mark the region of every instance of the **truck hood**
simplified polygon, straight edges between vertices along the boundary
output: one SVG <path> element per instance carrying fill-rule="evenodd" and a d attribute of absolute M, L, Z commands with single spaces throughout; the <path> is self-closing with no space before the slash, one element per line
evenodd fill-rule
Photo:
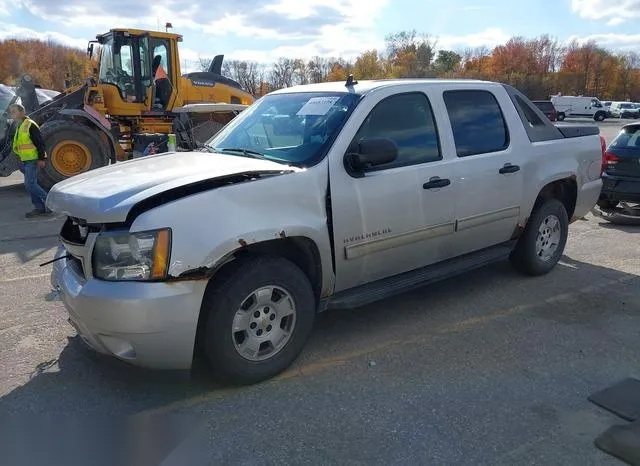
<path fill-rule="evenodd" d="M 55 184 L 48 194 L 46 206 L 54 212 L 85 220 L 88 223 L 115 223 L 124 222 L 130 209 L 140 201 L 169 190 L 208 180 L 214 180 L 242 173 L 256 174 L 283 173 L 300 170 L 296 168 L 275 162 L 225 154 L 200 152 L 172 152 L 143 157 L 133 160 L 117 163 L 80 174 Z"/>

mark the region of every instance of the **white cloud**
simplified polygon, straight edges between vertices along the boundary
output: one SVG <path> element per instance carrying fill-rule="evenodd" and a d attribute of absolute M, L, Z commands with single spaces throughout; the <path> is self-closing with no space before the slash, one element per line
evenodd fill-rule
<path fill-rule="evenodd" d="M 635 51 L 640 50 L 640 34 L 626 34 L 605 33 L 601 34 L 596 34 L 585 36 L 571 36 L 567 41 L 567 43 L 575 40 L 579 43 L 585 43 L 592 40 L 596 42 L 599 46 L 613 50 L 622 51 Z"/>
<path fill-rule="evenodd" d="M 370 31 L 360 31 L 358 35 L 335 26 L 327 26 L 323 29 L 321 38 L 303 45 L 295 46 L 281 46 L 269 51 L 259 50 L 237 50 L 229 54 L 228 58 L 267 63 L 272 63 L 280 57 L 300 58 L 307 59 L 317 56 L 334 57 L 340 57 L 348 60 L 353 59 L 365 51 L 375 49 L 383 53 L 385 46 L 384 39 L 377 36 Z M 511 36 L 499 28 L 488 28 L 480 32 L 457 36 L 451 35 L 437 36 L 437 49 L 458 49 L 468 47 L 474 48 L 484 46 L 490 48 L 505 43 Z"/>
<path fill-rule="evenodd" d="M 239 9 L 237 0 L 218 0 L 211 2 L 188 0 L 95 0 L 91 3 L 84 0 L 66 0 L 62 3 L 49 0 L 13 0 L 16 4 L 27 8 L 31 13 L 48 21 L 70 27 L 79 27 L 109 28 L 115 26 L 155 29 L 169 21 L 180 31 L 190 30 L 218 35 L 234 35 L 259 39 L 296 40 L 310 40 L 318 38 L 323 27 L 330 25 L 339 25 L 346 30 L 355 30 L 371 28 L 380 11 L 391 0 L 307 0 L 303 1 L 281 0 L 243 0 Z"/>
<path fill-rule="evenodd" d="M 617 25 L 629 20 L 640 19 L 640 0 L 572 0 L 571 6 L 573 12 L 584 19 L 597 20 L 607 20 L 607 24 L 611 26 Z"/>
<path fill-rule="evenodd" d="M 0 40 L 13 39 L 34 39 L 46 41 L 51 41 L 72 47 L 83 49 L 87 47 L 87 39 L 82 39 L 74 38 L 58 32 L 52 31 L 37 31 L 19 26 L 14 24 L 0 23 Z"/>
<path fill-rule="evenodd" d="M 512 37 L 500 28 L 491 27 L 479 32 L 456 36 L 452 35 L 439 36 L 437 42 L 438 48 L 443 49 L 455 49 L 467 47 L 479 47 L 484 46 L 491 48 L 505 43 Z"/>

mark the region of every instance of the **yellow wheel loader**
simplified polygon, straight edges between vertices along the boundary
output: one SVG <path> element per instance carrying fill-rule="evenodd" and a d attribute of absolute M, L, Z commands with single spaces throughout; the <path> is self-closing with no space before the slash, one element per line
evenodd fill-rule
<path fill-rule="evenodd" d="M 96 43 L 100 47 L 99 66 L 84 84 L 67 90 L 49 102 L 39 106 L 35 94 L 35 85 L 28 74 L 23 75 L 17 85 L 16 100 L 19 96 L 29 115 L 40 127 L 47 147 L 48 159 L 45 170 L 41 170 L 39 181 L 45 189 L 66 178 L 119 161 L 131 159 L 144 152 L 151 145 L 165 152 L 168 147 L 168 134 L 175 133 L 177 149 L 194 150 L 200 147 L 241 111 L 254 102 L 254 96 L 242 90 L 241 85 L 221 74 L 223 55 L 216 56 L 207 71 L 181 74 L 178 44 L 183 38 L 179 34 L 133 29 L 113 29 L 88 43 L 87 53 L 92 59 Z M 7 176 L 21 167 L 11 147 L 15 126 L 8 120 L 6 111 L 0 118 L 0 176 Z"/>

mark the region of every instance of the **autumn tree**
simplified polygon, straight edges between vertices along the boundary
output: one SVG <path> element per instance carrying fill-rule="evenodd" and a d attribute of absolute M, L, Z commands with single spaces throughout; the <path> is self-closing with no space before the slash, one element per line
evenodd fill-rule
<path fill-rule="evenodd" d="M 447 74 L 459 72 L 461 68 L 462 56 L 458 53 L 454 51 L 450 50 L 439 50 L 436 58 L 434 64 L 434 71 L 438 74 Z"/>
<path fill-rule="evenodd" d="M 94 64 L 87 56 L 85 51 L 48 41 L 8 39 L 10 40 L 0 41 L 0 82 L 11 85 L 15 83 L 22 73 L 29 73 L 33 78 L 35 83 L 43 87 L 63 91 L 65 76 L 69 73 L 73 84 L 80 84 L 87 78 Z"/>
<path fill-rule="evenodd" d="M 392 66 L 391 73 L 393 77 L 427 77 L 431 75 L 432 71 L 432 63 L 435 55 L 436 41 L 432 40 L 429 35 L 420 35 L 414 30 L 409 31 L 403 31 L 393 34 L 387 35 L 385 39 L 387 52 L 387 58 Z"/>
<path fill-rule="evenodd" d="M 640 100 L 638 96 L 640 93 L 640 54 L 637 52 L 629 52 L 618 56 L 618 62 L 619 68 L 617 85 L 614 94 L 625 100 Z"/>
<path fill-rule="evenodd" d="M 355 61 L 353 69 L 353 74 L 359 79 L 373 79 L 382 77 L 383 71 L 378 54 L 377 50 L 370 50 L 372 51 L 367 51 L 361 54 Z"/>
<path fill-rule="evenodd" d="M 344 81 L 351 72 L 356 79 L 430 77 L 487 79 L 511 84 L 533 99 L 545 99 L 555 93 L 591 95 L 610 100 L 640 101 L 640 56 L 639 52 L 615 53 L 592 41 L 584 43 L 573 41 L 565 46 L 549 35 L 530 38 L 516 36 L 491 50 L 486 47 L 467 48 L 462 50 L 438 49 L 436 38 L 412 30 L 399 32 L 385 36 L 385 48 L 380 50 L 364 50 L 353 60 L 317 56 L 310 59 L 283 57 L 272 64 L 261 64 L 249 61 L 231 60 L 223 64 L 224 74 L 240 83 L 243 88 L 254 95 L 262 95 L 266 89 L 273 90 L 298 84 L 316 83 L 326 81 Z M 6 40 L 0 42 L 0 81 L 11 85 L 23 72 L 28 71 L 41 86 L 61 90 L 67 73 L 71 74 L 74 84 L 82 83 L 96 62 L 89 61 L 84 51 L 49 42 L 26 40 Z M 199 58 L 196 65 L 202 70 L 207 70 L 211 60 Z"/>

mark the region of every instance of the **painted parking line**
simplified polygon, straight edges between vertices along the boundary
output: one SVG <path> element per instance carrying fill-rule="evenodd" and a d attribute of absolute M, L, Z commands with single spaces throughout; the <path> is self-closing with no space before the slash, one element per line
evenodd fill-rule
<path fill-rule="evenodd" d="M 46 273 L 44 274 L 28 275 L 26 276 L 16 277 L 5 279 L 0 279 L 0 284 L 10 283 L 24 280 L 28 280 L 42 278 L 49 277 L 51 273 Z"/>

